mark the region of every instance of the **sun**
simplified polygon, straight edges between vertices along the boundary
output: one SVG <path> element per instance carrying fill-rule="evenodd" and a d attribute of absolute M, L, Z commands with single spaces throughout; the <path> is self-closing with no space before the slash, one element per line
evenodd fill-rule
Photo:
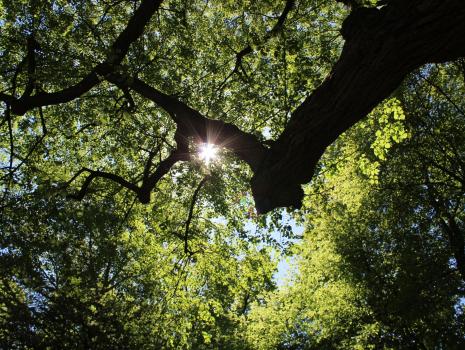
<path fill-rule="evenodd" d="M 202 145 L 201 146 L 199 152 L 199 158 L 204 161 L 207 166 L 209 165 L 211 160 L 215 159 L 217 154 L 217 149 L 215 145 L 210 143 L 206 143 Z"/>

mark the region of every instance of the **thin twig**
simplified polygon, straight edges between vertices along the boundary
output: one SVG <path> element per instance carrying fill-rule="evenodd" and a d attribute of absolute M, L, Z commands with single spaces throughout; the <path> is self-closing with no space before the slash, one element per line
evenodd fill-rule
<path fill-rule="evenodd" d="M 191 202 L 188 217 L 186 221 L 185 227 L 184 238 L 184 252 L 191 255 L 195 253 L 191 251 L 190 252 L 188 245 L 189 232 L 191 221 L 192 221 L 194 208 L 200 191 L 202 187 L 210 177 L 207 174 L 200 182 L 194 192 Z"/>

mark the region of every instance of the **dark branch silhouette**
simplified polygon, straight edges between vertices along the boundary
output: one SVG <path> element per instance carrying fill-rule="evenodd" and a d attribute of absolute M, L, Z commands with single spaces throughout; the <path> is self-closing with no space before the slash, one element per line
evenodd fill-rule
<path fill-rule="evenodd" d="M 0 99 L 10 105 L 12 114 L 22 115 L 28 111 L 36 107 L 65 103 L 77 98 L 87 92 L 99 83 L 102 77 L 112 72 L 115 66 L 121 63 L 123 59 L 129 50 L 130 45 L 142 35 L 145 27 L 162 2 L 162 0 L 144 0 L 128 22 L 126 27 L 117 38 L 111 47 L 110 53 L 105 61 L 99 64 L 89 73 L 77 83 L 74 85 L 53 93 L 41 92 L 31 96 L 30 95 L 29 83 L 25 92 L 21 98 L 17 99 L 13 96 L 4 93 L 0 93 Z M 33 60 L 33 54 L 28 54 L 30 62 Z"/>
<path fill-rule="evenodd" d="M 177 130 L 174 138 L 178 139 L 178 147 L 172 151 L 168 157 L 160 162 L 153 173 L 150 173 L 150 171 L 155 153 L 150 152 L 144 169 L 142 183 L 140 187 L 118 175 L 102 171 L 97 171 L 86 168 L 85 167 L 80 170 L 65 184 L 68 185 L 83 173 L 88 172 L 89 174 L 77 194 L 71 195 L 68 197 L 78 200 L 82 200 L 88 192 L 89 187 L 94 179 L 99 177 L 111 180 L 119 184 L 125 188 L 134 192 L 141 203 L 146 204 L 150 202 L 151 197 L 151 193 L 163 176 L 167 174 L 176 163 L 180 161 L 188 161 L 190 157 L 187 143 L 179 141 L 182 138 Z"/>
<path fill-rule="evenodd" d="M 87 193 L 88 193 L 88 189 L 93 180 L 98 177 L 105 178 L 113 181 L 128 189 L 133 191 L 138 194 L 139 188 L 132 183 L 126 180 L 120 176 L 110 173 L 102 171 L 92 170 L 87 168 L 83 168 L 67 183 L 69 183 L 75 179 L 84 172 L 88 172 L 90 174 L 86 178 L 79 192 L 76 194 L 69 195 L 69 197 L 78 200 L 82 200 Z"/>
<path fill-rule="evenodd" d="M 317 163 L 326 148 L 342 133 L 364 117 L 377 105 L 398 87 L 407 74 L 427 63 L 444 62 L 465 56 L 465 7 L 461 0 L 413 0 L 411 1 L 391 1 L 385 6 L 379 9 L 373 8 L 368 12 L 352 12 L 343 24 L 352 35 L 347 38 L 340 57 L 327 78 L 292 114 L 291 118 L 284 131 L 272 146 L 265 162 L 252 179 L 252 188 L 257 209 L 261 213 L 283 206 L 291 206 L 300 207 L 303 196 L 301 185 L 310 181 Z"/>
<path fill-rule="evenodd" d="M 30 35 L 27 40 L 27 54 L 26 59 L 28 63 L 28 81 L 25 89 L 21 98 L 25 98 L 30 96 L 34 90 L 35 84 L 36 62 L 35 56 L 36 50 L 40 49 L 40 45 L 38 43 L 35 39 L 33 35 Z"/>
<path fill-rule="evenodd" d="M 286 0 L 286 5 L 278 19 L 276 23 L 271 30 L 266 33 L 260 45 L 264 45 L 268 41 L 279 33 L 282 29 L 289 13 L 293 9 L 295 5 L 295 0 Z M 253 52 L 253 47 L 249 44 L 244 48 L 240 51 L 236 53 L 235 65 L 232 71 L 229 76 L 225 79 L 225 83 L 231 75 L 235 73 L 241 75 L 241 70 L 246 76 L 247 74 L 244 68 L 243 69 L 242 61 L 245 56 Z"/>
<path fill-rule="evenodd" d="M 188 217 L 185 224 L 184 239 L 184 250 L 185 254 L 194 254 L 194 252 L 190 251 L 188 244 L 190 225 L 191 221 L 192 221 L 195 204 L 196 204 L 199 193 L 204 184 L 208 181 L 209 177 L 207 174 L 200 182 L 194 192 L 193 195 L 190 206 L 189 210 Z"/>

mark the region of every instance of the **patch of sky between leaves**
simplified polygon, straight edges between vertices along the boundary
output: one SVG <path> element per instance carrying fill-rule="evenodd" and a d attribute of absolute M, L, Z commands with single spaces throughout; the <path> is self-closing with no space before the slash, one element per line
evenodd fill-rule
<path fill-rule="evenodd" d="M 278 268 L 277 272 L 273 276 L 273 278 L 279 288 L 290 284 L 292 277 L 296 274 L 297 270 L 295 263 L 295 258 L 292 256 L 282 256 L 281 254 L 278 264 Z M 298 236 L 302 236 L 304 231 L 304 226 L 297 224 L 286 212 L 283 217 L 291 226 L 293 234 Z M 282 236 L 280 232 L 273 230 L 272 237 L 278 240 L 281 240 L 283 244 L 287 242 L 297 243 L 299 241 L 296 239 L 289 239 Z"/>
<path fill-rule="evenodd" d="M 295 258 L 292 256 L 286 256 L 275 250 L 271 252 L 271 257 L 279 259 L 277 269 L 273 276 L 273 279 L 279 289 L 280 288 L 290 284 L 292 278 L 295 274 L 297 272 L 295 264 Z M 288 222 L 292 229 L 294 236 L 302 236 L 304 231 L 304 226 L 298 225 L 295 221 L 289 214 L 284 212 L 282 220 Z M 297 243 L 299 239 L 291 239 L 284 237 L 277 229 L 271 233 L 271 237 L 279 243 L 284 246 L 290 243 Z M 248 221 L 245 226 L 246 231 L 251 233 L 257 231 L 257 227 L 252 221 Z M 212 220 L 217 223 L 226 224 L 226 218 L 216 218 Z"/>

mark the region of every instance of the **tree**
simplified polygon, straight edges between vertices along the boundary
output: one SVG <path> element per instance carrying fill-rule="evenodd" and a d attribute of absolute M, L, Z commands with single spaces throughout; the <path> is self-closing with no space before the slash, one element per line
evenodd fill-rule
<path fill-rule="evenodd" d="M 87 97 L 99 97 L 101 106 L 109 95 L 131 115 L 148 104 L 131 95 L 135 92 L 165 111 L 171 118 L 163 115 L 165 128 L 155 134 L 162 139 L 173 138 L 176 143 L 153 170 L 154 153 L 167 153 L 149 151 L 138 173 L 143 173 L 141 179 L 84 167 L 74 175 L 88 174 L 76 198 L 82 198 L 88 191 L 93 180 L 99 177 L 111 180 L 134 192 L 142 203 L 150 202 L 150 195 L 160 180 L 177 162 L 190 160 L 189 139 L 220 144 L 249 165 L 254 174 L 251 183 L 257 211 L 263 213 L 280 206 L 299 206 L 303 195 L 301 184 L 308 182 L 323 151 L 336 137 L 363 117 L 394 90 L 408 73 L 426 63 L 452 60 L 464 55 L 465 12 L 460 0 L 396 1 L 385 1 L 381 7 L 354 7 L 341 28 L 345 42 L 339 59 L 324 82 L 300 104 L 286 102 L 290 116 L 273 141 L 264 142 L 252 132 L 241 131 L 241 123 L 233 124 L 234 115 L 230 115 L 221 103 L 214 103 L 210 109 L 202 103 L 210 98 L 205 91 L 188 91 L 197 87 L 193 83 L 183 90 L 182 80 L 201 79 L 214 95 L 219 91 L 225 96 L 232 94 L 230 80 L 234 74 L 247 81 L 246 56 L 262 48 L 279 33 L 283 33 L 285 22 L 297 3 L 288 0 L 270 30 L 253 31 L 271 26 L 266 17 L 277 12 L 276 8 L 268 3 L 261 8 L 254 4 L 246 5 L 241 16 L 234 18 L 240 7 L 228 2 L 222 6 L 213 3 L 168 3 L 169 14 L 162 18 L 159 14 L 163 2 L 146 0 L 132 8 L 130 3 L 78 3 L 66 5 L 60 2 L 46 6 L 5 3 L 2 8 L 6 30 L 3 36 L 3 69 L 5 78 L 0 98 L 4 103 L 4 124 L 8 124 L 10 143 L 10 157 L 9 172 L 13 173 L 15 132 L 12 120 L 14 115 L 28 115 L 34 110 L 41 115 L 43 135 L 47 134 L 45 124 L 49 117 L 44 115 L 60 109 L 42 107 L 62 104 L 75 100 L 78 114 Z M 214 28 L 215 46 L 220 56 L 229 50 L 235 57 L 231 72 L 225 74 L 220 62 L 202 48 L 213 46 L 205 40 L 205 33 L 194 32 L 194 23 L 199 29 Z M 175 72 L 155 63 L 164 59 L 154 47 L 164 47 L 174 52 L 173 59 L 182 64 L 201 65 L 202 73 L 187 74 L 178 65 Z M 334 27 L 332 2 L 309 1 L 297 4 L 300 10 L 310 9 L 313 17 L 329 15 L 327 27 Z M 293 33 L 287 42 L 284 33 L 281 54 L 290 54 L 300 45 L 293 42 L 302 33 Z M 312 26 L 297 13 L 293 25 L 300 32 Z M 233 41 L 217 33 L 221 32 L 239 35 Z M 86 129 L 102 122 L 93 120 L 80 126 Z M 59 63 L 60 77 L 56 76 L 57 58 L 68 67 Z M 57 18 L 62 14 L 67 19 L 59 25 Z M 266 60 L 261 64 L 265 72 L 270 65 Z M 206 117 L 213 109 L 218 118 Z M 163 87 L 163 82 L 168 76 L 173 79 Z M 312 78 L 302 73 L 300 80 Z M 244 43 L 244 49 L 236 49 L 239 43 Z M 237 88 L 247 90 L 239 82 Z M 125 13 L 131 14 L 127 21 Z M 155 12 L 159 17 L 153 21 Z M 171 135 L 165 135 L 169 128 Z"/>
<path fill-rule="evenodd" d="M 336 161 L 341 145 L 331 148 L 323 163 L 316 164 L 327 145 L 393 92 L 397 95 L 383 106 L 396 111 L 410 104 L 417 89 L 394 91 L 408 73 L 429 62 L 443 62 L 463 56 L 464 10 L 460 0 L 386 1 L 377 5 L 367 1 L 300 0 L 247 2 L 166 0 L 32 1 L 3 1 L 0 6 L 0 113 L 0 178 L 2 197 L 0 208 L 0 332 L 1 348 L 261 348 L 268 339 L 281 348 L 343 344 L 345 331 L 360 337 L 355 344 L 371 344 L 375 334 L 386 334 L 387 345 L 399 338 L 406 345 L 442 332 L 453 340 L 437 337 L 446 345 L 464 336 L 457 330 L 462 321 L 452 309 L 459 291 L 463 243 L 460 194 L 462 168 L 450 160 L 462 153 L 454 148 L 460 141 L 452 126 L 456 120 L 427 105 L 453 140 L 442 139 L 446 159 L 438 148 L 430 155 L 431 137 L 416 140 L 406 154 L 421 165 L 421 184 L 408 197 L 418 194 L 433 225 L 422 224 L 436 234 L 426 247 L 418 247 L 418 257 L 424 260 L 430 251 L 437 271 L 450 273 L 443 294 L 425 285 L 434 278 L 399 284 L 405 291 L 422 290 L 421 305 L 432 305 L 435 322 L 423 310 L 402 323 L 415 329 L 406 333 L 391 325 L 401 317 L 390 311 L 385 318 L 379 317 L 372 277 L 356 263 L 357 241 L 369 241 L 372 255 L 383 241 L 405 243 L 405 249 L 394 250 L 392 257 L 415 261 L 411 265 L 394 260 L 374 266 L 389 275 L 391 267 L 423 273 L 410 249 L 417 249 L 418 242 L 392 234 L 397 207 L 389 207 L 391 221 L 387 228 L 378 222 L 384 209 L 380 192 L 363 192 L 378 180 L 385 150 L 393 137 L 406 139 L 398 120 L 374 118 L 384 126 L 380 135 L 366 131 L 347 145 L 358 151 L 376 144 L 377 154 L 364 157 L 358 174 L 354 161 L 347 171 L 334 174 L 334 179 L 357 173 L 354 182 L 347 180 L 335 195 L 356 189 L 331 242 L 323 197 L 315 201 L 321 236 L 332 250 L 316 271 L 308 268 L 310 278 L 322 276 L 332 283 L 333 302 L 324 297 L 325 289 L 277 293 L 272 311 L 281 316 L 281 304 L 290 311 L 280 318 L 267 310 L 265 294 L 275 289 L 272 278 L 275 268 L 270 249 L 287 249 L 270 232 L 275 229 L 288 238 L 293 232 L 280 211 L 275 209 L 267 216 L 257 214 L 282 206 L 300 206 L 303 193 L 301 185 Z M 308 329 L 307 296 L 322 295 L 320 308 L 342 316 L 319 319 L 319 327 Z M 430 65 L 420 71 L 448 97 L 460 84 L 447 86 L 448 79 L 430 75 L 436 68 Z M 206 144 L 216 144 L 217 159 L 206 163 L 197 155 Z M 348 213 L 360 215 L 358 236 L 347 237 Z M 407 162 L 398 156 L 399 174 L 411 175 Z M 374 283 L 392 301 L 392 284 Z M 369 240 L 370 224 L 384 229 Z M 464 108 L 452 97 L 447 110 Z M 337 209 L 351 194 L 331 203 Z M 360 214 L 360 204 L 377 210 Z M 390 204 L 397 198 L 395 190 L 387 195 Z M 256 314 L 276 327 L 255 321 Z M 431 127 L 415 126 L 427 136 Z M 398 178 L 390 172 L 394 186 L 402 185 Z M 356 322 L 347 329 L 339 320 Z M 315 253 L 302 248 L 306 260 Z M 362 309 L 358 303 L 368 301 L 372 304 Z M 423 163 L 425 153 L 434 160 Z M 347 266 L 338 264 L 343 255 Z"/>

